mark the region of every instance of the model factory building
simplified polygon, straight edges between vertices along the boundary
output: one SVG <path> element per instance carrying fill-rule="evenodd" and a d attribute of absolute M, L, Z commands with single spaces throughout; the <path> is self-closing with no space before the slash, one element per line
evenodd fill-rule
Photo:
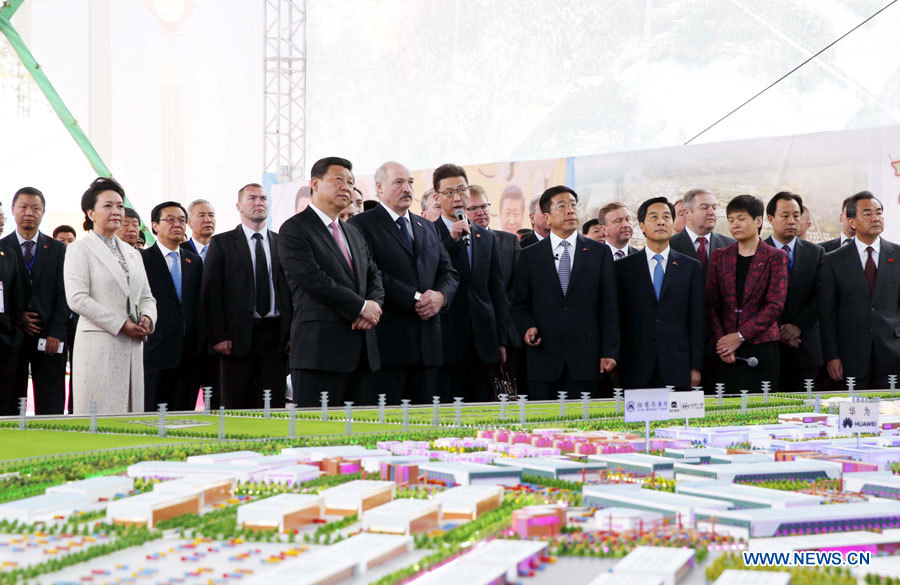
<path fill-rule="evenodd" d="M 304 525 L 323 518 L 324 514 L 324 499 L 321 495 L 283 493 L 239 506 L 237 510 L 237 523 L 244 528 L 260 530 L 270 530 L 274 529 L 280 532 L 289 533 Z"/>
<path fill-rule="evenodd" d="M 346 516 L 356 514 L 361 516 L 363 512 L 391 501 L 395 495 L 396 485 L 393 481 L 368 480 L 355 480 L 324 490 L 320 494 L 324 499 L 326 514 Z"/>

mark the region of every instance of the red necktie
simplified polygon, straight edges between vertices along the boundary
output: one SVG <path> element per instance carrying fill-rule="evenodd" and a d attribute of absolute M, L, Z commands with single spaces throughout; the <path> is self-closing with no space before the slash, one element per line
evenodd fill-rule
<path fill-rule="evenodd" d="M 349 252 L 344 244 L 339 232 L 339 228 L 337 219 L 330 224 L 331 231 L 334 238 L 338 246 L 349 266 L 353 269 L 353 263 L 350 256 Z"/>
<path fill-rule="evenodd" d="M 864 270 L 870 293 L 874 293 L 877 269 L 873 256 L 874 249 L 870 245 L 866 249 L 868 256 L 866 261 Z"/>
<path fill-rule="evenodd" d="M 707 242 L 706 237 L 702 236 L 697 238 L 698 247 L 697 252 L 698 257 L 703 271 L 706 272 L 708 263 Z"/>

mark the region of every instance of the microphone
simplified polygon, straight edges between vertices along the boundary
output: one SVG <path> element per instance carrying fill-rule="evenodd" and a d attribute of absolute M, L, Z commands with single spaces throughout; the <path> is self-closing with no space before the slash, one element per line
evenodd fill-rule
<path fill-rule="evenodd" d="M 454 212 L 455 216 L 458 221 L 462 221 L 466 219 L 463 209 L 457 208 Z M 464 246 L 470 246 L 470 238 L 469 234 L 465 233 L 461 236 L 461 240 Z"/>
<path fill-rule="evenodd" d="M 745 358 L 737 356 L 734 357 L 738 360 L 740 360 L 746 362 L 748 366 L 752 368 L 756 367 L 759 363 L 758 359 L 755 357 Z"/>

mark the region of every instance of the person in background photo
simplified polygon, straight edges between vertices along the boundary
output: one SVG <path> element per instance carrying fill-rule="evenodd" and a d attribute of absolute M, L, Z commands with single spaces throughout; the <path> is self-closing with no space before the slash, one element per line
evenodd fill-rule
<path fill-rule="evenodd" d="M 674 202 L 675 216 L 675 220 L 673 226 L 673 235 L 681 233 L 685 227 L 686 219 L 683 199 L 679 198 Z"/>
<path fill-rule="evenodd" d="M 139 253 L 116 236 L 125 215 L 125 191 L 114 179 L 97 178 L 82 196 L 81 207 L 85 215 L 84 228 L 90 233 L 67 247 L 64 268 L 65 289 L 68 306 L 81 317 L 78 322 L 74 352 L 74 384 L 77 388 L 72 410 L 74 414 L 89 414 L 91 403 L 96 401 L 99 414 L 118 414 L 143 410 L 143 342 L 154 329 L 157 318 L 157 309 Z"/>
<path fill-rule="evenodd" d="M 210 202 L 204 199 L 196 199 L 187 207 L 188 217 L 188 225 L 191 230 L 191 237 L 181 244 L 182 247 L 200 256 L 201 260 L 205 260 L 210 240 L 215 233 L 216 223 L 215 209 Z"/>
<path fill-rule="evenodd" d="M 306 209 L 311 199 L 311 192 L 309 186 L 305 185 L 298 189 L 295 199 L 295 213 L 299 213 Z"/>
<path fill-rule="evenodd" d="M 74 393 L 74 389 L 72 372 L 73 358 L 73 346 L 78 319 L 78 315 L 70 311 L 68 320 L 65 347 L 69 371 L 69 392 L 67 404 L 67 412 L 71 413 Z M 74 242 L 77 236 L 76 230 L 70 225 L 64 224 L 56 227 L 53 231 L 53 238 L 61 242 L 67 246 Z"/>
<path fill-rule="evenodd" d="M 778 387 L 780 334 L 778 320 L 784 309 L 789 282 L 788 273 L 789 256 L 784 252 L 768 245 L 760 237 L 764 212 L 763 201 L 750 195 L 740 195 L 729 201 L 726 211 L 730 231 L 736 242 L 728 247 L 715 250 L 710 257 L 706 283 L 707 320 L 710 339 L 719 358 L 715 380 L 724 383 L 726 393 L 735 393 L 743 389 L 759 393 L 762 381 L 769 381 L 773 389 Z M 756 358 L 758 365 L 750 366 L 749 358 Z"/>
<path fill-rule="evenodd" d="M 587 221 L 582 225 L 581 232 L 583 236 L 598 242 L 604 242 L 603 235 L 603 231 L 600 225 L 599 219 L 593 218 Z"/>
<path fill-rule="evenodd" d="M 516 235 L 520 242 L 520 247 L 523 240 L 530 237 L 534 235 L 534 230 L 530 228 L 521 228 L 515 232 Z"/>
<path fill-rule="evenodd" d="M 433 222 L 439 218 L 441 214 L 441 209 L 435 192 L 433 188 L 430 188 L 422 195 L 420 203 L 422 214 L 422 216 L 430 222 Z"/>
<path fill-rule="evenodd" d="M 852 220 L 847 214 L 847 207 L 852 196 L 843 200 L 840 214 L 839 215 L 839 220 L 841 227 L 841 231 L 838 237 L 821 243 L 820 245 L 829 253 L 834 251 L 845 245 L 849 244 L 855 236 L 855 231 Z"/>
<path fill-rule="evenodd" d="M 137 212 L 133 209 L 129 207 L 125 207 L 124 217 L 118 230 L 116 236 L 121 240 L 133 247 L 137 247 L 140 242 L 142 235 L 140 228 L 141 224 L 141 219 Z"/>
<path fill-rule="evenodd" d="M 352 202 L 356 205 L 357 213 L 362 213 L 364 205 L 364 194 L 358 187 L 354 185 L 353 190 L 351 197 Z"/>
<path fill-rule="evenodd" d="M 346 222 L 352 217 L 359 214 L 360 211 L 355 202 L 351 200 L 346 207 L 342 209 L 339 216 L 341 220 Z"/>
<path fill-rule="evenodd" d="M 75 241 L 77 237 L 75 229 L 71 226 L 63 224 L 55 228 L 52 233 L 53 240 L 54 239 L 61 242 L 67 246 Z"/>
<path fill-rule="evenodd" d="M 525 199 L 523 191 L 520 187 L 513 185 L 509 185 L 502 191 L 498 207 L 498 217 L 500 226 L 500 230 L 510 233 L 517 233 L 522 226 L 523 218 L 525 210 Z"/>
<path fill-rule="evenodd" d="M 810 211 L 808 207 L 804 206 L 801 213 L 800 223 L 798 227 L 797 237 L 803 240 L 808 240 L 807 234 L 809 229 L 812 225 L 812 221 Z"/>

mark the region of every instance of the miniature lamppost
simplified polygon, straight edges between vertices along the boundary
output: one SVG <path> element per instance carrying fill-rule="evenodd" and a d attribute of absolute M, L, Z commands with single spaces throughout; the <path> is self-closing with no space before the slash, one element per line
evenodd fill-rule
<path fill-rule="evenodd" d="M 405 433 L 409 431 L 409 413 L 410 399 L 401 399 L 402 417 L 402 431 Z"/>
<path fill-rule="evenodd" d="M 814 379 L 804 379 L 804 383 L 806 391 L 806 396 L 807 400 L 812 399 L 812 392 L 814 388 Z"/>
<path fill-rule="evenodd" d="M 715 392 L 717 396 L 717 406 L 723 406 L 723 402 L 724 388 L 725 387 L 724 383 L 715 383 Z"/>
<path fill-rule="evenodd" d="M 352 434 L 352 408 L 353 402 L 345 402 L 345 417 L 346 421 L 345 434 Z"/>
<path fill-rule="evenodd" d="M 589 419 L 589 401 L 591 396 L 589 392 L 581 392 L 582 404 L 582 421 L 586 423 Z"/>
<path fill-rule="evenodd" d="M 623 388 L 614 388 L 615 410 L 615 414 L 618 415 L 620 410 L 621 403 L 623 394 Z"/>
<path fill-rule="evenodd" d="M 296 438 L 296 418 L 295 405 L 292 403 L 287 405 L 289 420 L 288 437 L 292 439 Z"/>
<path fill-rule="evenodd" d="M 219 412 L 218 441 L 225 441 L 225 407 L 220 405 Z"/>
<path fill-rule="evenodd" d="M 851 402 L 855 402 L 855 377 L 847 377 L 846 381 L 848 389 L 849 396 Z"/>
<path fill-rule="evenodd" d="M 462 427 L 462 415 L 463 397 L 454 397 L 455 421 L 455 425 L 458 429 Z"/>
<path fill-rule="evenodd" d="M 507 416 L 506 410 L 508 401 L 509 395 L 504 393 L 505 394 L 499 394 L 500 409 L 499 420 L 506 420 Z"/>
<path fill-rule="evenodd" d="M 771 381 L 762 381 L 762 388 L 764 400 L 764 404 L 769 404 L 769 393 L 771 389 Z"/>
<path fill-rule="evenodd" d="M 816 394 L 815 399 L 815 408 L 814 412 L 818 414 L 819 412 L 820 414 L 821 400 L 821 396 Z"/>
<path fill-rule="evenodd" d="M 18 399 L 19 403 L 19 414 L 20 418 L 19 423 L 19 430 L 26 430 L 27 428 L 26 416 L 27 402 L 27 397 L 21 397 Z"/>
<path fill-rule="evenodd" d="M 890 395 L 893 396 L 895 392 L 898 376 L 893 374 L 888 376 L 888 378 L 890 386 Z"/>
<path fill-rule="evenodd" d="M 433 409 L 432 426 L 439 426 L 440 422 L 439 418 L 440 396 L 433 396 Z"/>
<path fill-rule="evenodd" d="M 386 398 L 386 394 L 378 394 L 378 424 L 385 424 L 385 414 Z"/>
<path fill-rule="evenodd" d="M 271 418 L 271 389 L 263 389 L 264 413 L 264 418 L 267 419 Z"/>
<path fill-rule="evenodd" d="M 527 395 L 518 395 L 519 413 L 519 421 L 520 425 L 524 425 L 526 422 L 526 413 Z"/>
<path fill-rule="evenodd" d="M 208 386 L 204 387 L 203 386 L 204 406 L 204 412 L 207 416 L 211 414 L 211 411 L 212 387 Z"/>
<path fill-rule="evenodd" d="M 91 401 L 89 407 L 90 417 L 90 421 L 89 432 L 96 433 L 98 429 L 98 423 L 97 419 L 98 411 L 98 405 L 97 401 Z"/>
<path fill-rule="evenodd" d="M 325 391 L 320 392 L 321 414 L 321 419 L 324 423 L 324 421 L 328 421 L 328 393 L 329 392 Z"/>
<path fill-rule="evenodd" d="M 741 407 L 741 414 L 744 415 L 747 413 L 748 401 L 748 390 L 740 390 L 741 396 L 740 409 Z"/>
<path fill-rule="evenodd" d="M 159 415 L 158 428 L 158 437 L 166 437 L 166 421 L 167 403 L 160 403 L 158 406 Z"/>
<path fill-rule="evenodd" d="M 565 401 L 567 396 L 567 392 L 563 391 L 558 391 L 559 403 L 559 416 L 560 420 L 564 419 L 566 414 L 565 405 Z"/>

